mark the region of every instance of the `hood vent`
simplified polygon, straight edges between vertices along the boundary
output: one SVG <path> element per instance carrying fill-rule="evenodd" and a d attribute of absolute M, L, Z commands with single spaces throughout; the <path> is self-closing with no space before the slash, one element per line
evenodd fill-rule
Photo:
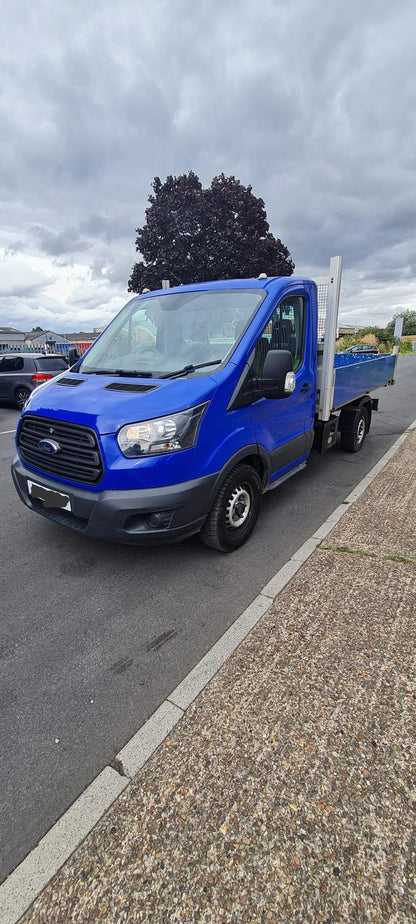
<path fill-rule="evenodd" d="M 110 390 L 128 392 L 144 393 L 155 389 L 161 386 L 138 383 L 120 382 L 116 382 L 109 385 L 105 386 L 105 390 Z"/>
<path fill-rule="evenodd" d="M 81 384 L 85 381 L 84 379 L 74 378 L 63 378 L 56 382 L 57 385 L 75 387 Z"/>

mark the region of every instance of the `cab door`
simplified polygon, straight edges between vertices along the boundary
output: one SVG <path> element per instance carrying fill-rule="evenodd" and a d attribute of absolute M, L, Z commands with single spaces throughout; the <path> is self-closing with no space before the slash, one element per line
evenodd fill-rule
<path fill-rule="evenodd" d="M 256 378 L 262 378 L 265 357 L 270 349 L 283 349 L 291 351 L 297 386 L 291 396 L 278 399 L 261 398 L 251 405 L 251 420 L 258 444 L 265 448 L 271 459 L 271 483 L 307 457 L 313 441 L 316 391 L 316 362 L 310 329 L 309 296 L 306 291 L 298 292 L 283 297 L 276 306 L 257 343 L 251 358 L 252 368 Z"/>

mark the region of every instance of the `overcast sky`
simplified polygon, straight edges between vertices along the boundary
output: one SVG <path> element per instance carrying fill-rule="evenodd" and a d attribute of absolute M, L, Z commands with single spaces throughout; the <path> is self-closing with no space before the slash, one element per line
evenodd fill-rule
<path fill-rule="evenodd" d="M 106 323 L 127 300 L 127 282 L 135 259 L 135 229 L 143 224 L 153 176 L 178 175 L 193 169 L 206 187 L 220 172 L 235 176 L 264 200 L 271 231 L 286 244 L 300 274 L 323 275 L 332 254 L 343 254 L 344 270 L 341 297 L 342 321 L 385 325 L 401 307 L 415 309 L 416 233 L 416 5 L 413 0 L 255 0 L 93 0 L 3 0 L 0 46 L 1 167 L 0 176 L 0 324 L 28 330 L 37 325 L 57 331 L 91 330 Z"/>

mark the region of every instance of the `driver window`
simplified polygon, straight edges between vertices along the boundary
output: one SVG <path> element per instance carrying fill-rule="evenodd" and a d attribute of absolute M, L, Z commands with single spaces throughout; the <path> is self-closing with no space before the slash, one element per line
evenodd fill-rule
<path fill-rule="evenodd" d="M 261 379 L 265 358 L 269 349 L 283 349 L 291 351 L 293 362 L 293 370 L 296 371 L 300 367 L 303 357 L 305 302 L 304 296 L 296 295 L 285 297 L 277 306 L 262 333 L 256 345 L 252 367 L 255 375 Z"/>

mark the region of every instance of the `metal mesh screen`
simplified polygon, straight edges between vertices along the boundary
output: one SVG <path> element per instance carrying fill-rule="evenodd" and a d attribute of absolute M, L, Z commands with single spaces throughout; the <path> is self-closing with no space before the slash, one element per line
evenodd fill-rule
<path fill-rule="evenodd" d="M 325 324 L 327 304 L 329 283 L 322 283 L 317 285 L 318 320 L 318 340 L 322 340 L 324 338 L 325 330 Z"/>

